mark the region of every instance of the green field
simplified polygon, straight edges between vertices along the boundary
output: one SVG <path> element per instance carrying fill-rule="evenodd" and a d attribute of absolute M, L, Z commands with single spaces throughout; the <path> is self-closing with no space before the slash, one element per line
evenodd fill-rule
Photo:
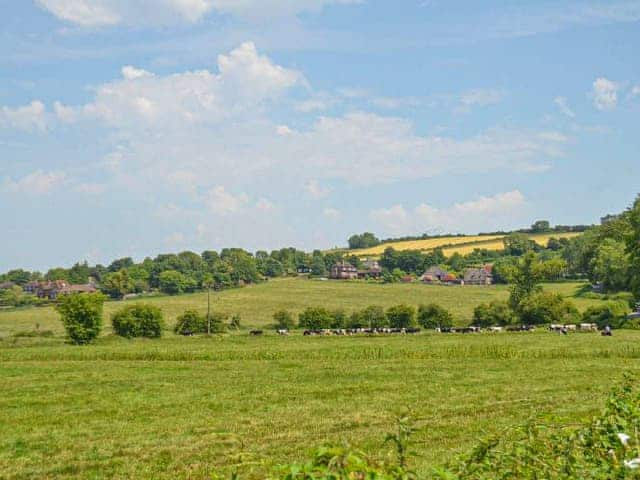
<path fill-rule="evenodd" d="M 244 325 L 248 327 L 263 327 L 271 323 L 273 312 L 285 308 L 295 314 L 309 306 L 322 306 L 333 309 L 342 308 L 348 312 L 371 305 L 390 306 L 401 302 L 416 306 L 422 303 L 436 302 L 450 310 L 460 326 L 470 322 L 475 306 L 482 302 L 509 297 L 507 286 L 478 287 L 468 286 L 437 286 L 418 284 L 378 284 L 370 283 L 309 280 L 304 277 L 274 280 L 254 286 L 212 293 L 212 309 L 231 315 L 240 313 Z M 42 330 L 51 330 L 58 334 L 63 335 L 62 326 L 55 311 L 49 307 L 45 308 L 0 312 L 0 338 L 9 336 L 21 331 L 33 330 L 37 322 Z M 170 297 L 152 297 L 142 300 L 162 307 L 169 325 L 173 325 L 175 318 L 189 308 L 194 308 L 206 313 L 207 298 L 205 293 Z M 572 283 L 548 284 L 547 289 L 558 292 L 574 301 L 580 310 L 598 301 L 573 297 L 582 284 Z M 122 302 L 107 302 L 105 309 L 106 317 L 119 308 L 134 301 Z"/>
<path fill-rule="evenodd" d="M 248 478 L 260 478 L 276 464 L 304 458 L 314 446 L 327 442 L 346 442 L 382 457 L 389 449 L 381 444 L 385 433 L 393 428 L 393 416 L 404 407 L 412 407 L 422 427 L 416 437 L 414 465 L 423 472 L 472 447 L 479 437 L 539 415 L 572 424 L 598 411 L 611 386 L 620 380 L 623 371 L 640 371 L 640 332 L 618 331 L 612 339 L 589 333 L 560 336 L 545 332 L 514 334 L 446 335 L 426 333 L 415 336 L 373 337 L 250 337 L 246 332 L 214 338 L 180 338 L 170 335 L 160 341 L 128 341 L 105 334 L 95 346 L 75 347 L 65 344 L 55 314 L 46 308 L 0 313 L 0 479 L 93 478 L 205 479 L 214 469 L 229 473 L 240 461 Z M 372 285 L 301 280 L 285 280 L 216 294 L 216 305 L 230 313 L 240 313 L 247 327 L 267 324 L 274 309 L 285 307 L 295 311 L 312 304 L 351 309 L 370 304 L 438 302 L 452 309 L 459 322 L 467 321 L 476 302 L 507 296 L 505 288 L 459 288 L 416 285 Z M 187 307 L 206 306 L 205 295 L 154 298 L 170 319 Z M 13 337 L 16 331 L 32 330 L 35 323 L 57 333 L 53 338 Z M 579 285 L 560 284 L 546 287 L 571 296 Z M 580 308 L 596 301 L 578 300 Z M 111 311 L 120 303 L 109 303 L 106 310 Z"/>

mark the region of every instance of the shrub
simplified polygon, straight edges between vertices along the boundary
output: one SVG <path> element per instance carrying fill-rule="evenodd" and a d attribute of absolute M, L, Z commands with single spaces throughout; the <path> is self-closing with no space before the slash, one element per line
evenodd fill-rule
<path fill-rule="evenodd" d="M 386 314 L 390 327 L 395 328 L 409 328 L 415 326 L 415 309 L 412 307 L 404 304 L 400 304 L 389 308 L 386 313 Z"/>
<path fill-rule="evenodd" d="M 342 329 L 346 327 L 348 322 L 348 317 L 344 310 L 339 309 L 332 312 L 331 311 L 333 319 L 331 324 L 331 328 L 338 329 Z"/>
<path fill-rule="evenodd" d="M 622 327 L 625 323 L 627 315 L 629 311 L 626 304 L 623 302 L 612 302 L 604 304 L 589 307 L 582 315 L 582 321 L 586 323 L 595 323 L 601 329 L 608 325 L 615 328 Z"/>
<path fill-rule="evenodd" d="M 113 314 L 111 319 L 114 332 L 118 335 L 127 338 L 143 337 L 148 338 L 157 338 L 161 337 L 164 324 L 162 311 L 157 307 L 146 304 L 138 304 L 125 307 Z"/>
<path fill-rule="evenodd" d="M 82 294 L 66 295 L 59 297 L 56 307 L 57 312 L 61 315 L 61 319 L 68 337 L 74 344 L 81 345 L 91 343 L 100 333 L 102 326 L 103 305 L 106 298 L 101 294 L 97 293 L 95 294 Z"/>
<path fill-rule="evenodd" d="M 334 319 L 331 313 L 327 310 L 321 307 L 311 307 L 304 310 L 299 316 L 299 327 L 312 330 L 326 329 L 331 328 Z"/>
<path fill-rule="evenodd" d="M 488 304 L 483 303 L 477 306 L 474 311 L 473 325 L 481 327 L 497 326 L 503 326 L 515 323 L 516 319 L 516 316 L 508 303 L 504 301 L 494 301 Z"/>
<path fill-rule="evenodd" d="M 183 335 L 187 336 L 197 334 L 208 334 L 209 322 L 206 316 L 200 314 L 194 310 L 187 310 L 177 318 L 176 324 L 174 328 L 174 332 L 179 335 Z M 220 333 L 225 331 L 225 327 L 224 323 L 227 318 L 225 315 L 217 313 L 212 313 L 210 317 L 210 323 L 211 333 Z"/>
<path fill-rule="evenodd" d="M 358 311 L 353 311 L 355 312 L 352 312 L 349 318 L 348 325 L 349 328 L 364 328 L 366 325 L 362 315 L 362 312 Z"/>
<path fill-rule="evenodd" d="M 419 324 L 426 329 L 433 329 L 437 328 L 450 327 L 452 326 L 453 318 L 450 312 L 444 308 L 436 304 L 432 303 L 427 305 L 420 305 L 418 309 L 417 319 Z"/>
<path fill-rule="evenodd" d="M 519 306 L 519 315 L 522 323 L 534 325 L 536 324 L 555 323 L 575 323 L 579 321 L 579 314 L 573 303 L 565 300 L 561 295 L 547 292 L 538 292 L 524 299 Z"/>
<path fill-rule="evenodd" d="M 295 328 L 295 322 L 293 317 L 288 311 L 284 310 L 280 310 L 275 312 L 273 316 L 275 329 L 278 330 L 290 330 Z"/>
<path fill-rule="evenodd" d="M 241 316 L 238 314 L 236 314 L 232 316 L 230 323 L 230 327 L 236 330 L 240 330 L 241 326 Z"/>
<path fill-rule="evenodd" d="M 383 307 L 377 306 L 369 306 L 360 312 L 360 317 L 363 323 L 363 327 L 374 328 L 381 328 L 389 326 L 388 318 L 384 311 Z"/>

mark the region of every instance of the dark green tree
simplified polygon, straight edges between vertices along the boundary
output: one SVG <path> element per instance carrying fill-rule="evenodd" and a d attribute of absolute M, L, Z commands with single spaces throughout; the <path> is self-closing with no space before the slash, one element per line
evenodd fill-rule
<path fill-rule="evenodd" d="M 68 337 L 75 345 L 82 345 L 92 343 L 100 333 L 102 327 L 103 305 L 106 298 L 101 294 L 80 294 L 64 295 L 58 298 L 56 309 L 60 316 Z"/>

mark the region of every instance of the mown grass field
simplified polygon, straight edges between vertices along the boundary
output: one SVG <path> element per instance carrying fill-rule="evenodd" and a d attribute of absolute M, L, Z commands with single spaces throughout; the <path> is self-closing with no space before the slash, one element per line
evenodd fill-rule
<path fill-rule="evenodd" d="M 515 334 L 447 335 L 425 333 L 415 336 L 377 337 L 305 337 L 301 335 L 250 337 L 245 331 L 220 337 L 180 338 L 170 334 L 158 341 L 118 339 L 106 331 L 95 346 L 75 347 L 66 344 L 54 312 L 46 308 L 0 313 L 0 479 L 130 479 L 206 479 L 216 470 L 228 474 L 239 466 L 245 478 L 261 478 L 277 464 L 302 459 L 315 447 L 326 442 L 348 442 L 379 457 L 387 455 L 388 447 L 382 444 L 385 433 L 392 429 L 395 414 L 409 406 L 419 419 L 414 466 L 422 473 L 472 447 L 479 438 L 535 416 L 572 424 L 598 411 L 611 386 L 627 371 L 640 371 L 640 332 L 618 331 L 612 339 L 589 333 L 561 336 L 544 332 Z M 240 312 L 247 326 L 267 325 L 274 310 L 285 307 L 295 311 L 312 304 L 352 309 L 371 304 L 438 302 L 453 310 L 459 323 L 464 323 L 477 302 L 507 296 L 505 288 L 457 288 L 416 285 L 377 285 L 290 279 L 216 294 L 215 304 L 231 313 Z M 187 307 L 207 308 L 205 294 L 149 299 L 163 308 L 169 320 Z M 13 337 L 16 331 L 32 330 L 35 323 L 56 333 L 52 338 Z M 567 296 L 575 294 L 578 284 L 559 284 L 546 286 Z M 107 314 L 123 304 L 115 301 L 106 305 Z M 597 300 L 577 300 L 581 309 Z"/>
<path fill-rule="evenodd" d="M 412 250 L 429 251 L 439 247 L 443 249 L 446 256 L 458 253 L 465 255 L 472 252 L 477 248 L 492 250 L 502 250 L 504 247 L 503 240 L 505 235 L 483 235 L 481 236 L 456 236 L 444 237 L 421 240 L 415 240 L 385 243 L 371 248 L 354 250 L 350 252 L 360 257 L 376 257 L 382 254 L 386 248 L 393 247 L 396 251 Z M 549 239 L 553 237 L 558 238 L 573 238 L 581 234 L 570 232 L 568 233 L 542 234 L 534 234 L 528 235 L 530 239 L 542 246 L 547 246 Z"/>
<path fill-rule="evenodd" d="M 390 306 L 401 302 L 416 306 L 422 303 L 438 303 L 450 310 L 458 325 L 467 325 L 471 319 L 475 305 L 495 299 L 505 299 L 509 296 L 507 286 L 478 287 L 470 286 L 435 286 L 418 284 L 374 284 L 370 283 L 309 280 L 305 278 L 289 278 L 276 280 L 244 288 L 212 293 L 212 309 L 229 315 L 240 314 L 245 327 L 264 327 L 272 322 L 272 314 L 279 309 L 286 309 L 295 314 L 309 306 L 322 306 L 332 309 L 342 308 L 348 312 L 371 305 Z M 49 330 L 61 335 L 63 330 L 57 314 L 51 307 L 0 312 L 0 338 L 11 336 L 18 332 L 32 331 L 38 323 L 41 330 Z M 109 317 L 115 310 L 131 302 L 140 301 L 151 303 L 162 308 L 169 326 L 173 325 L 176 317 L 188 309 L 195 309 L 206 313 L 207 300 L 205 292 L 191 295 L 152 297 L 124 302 L 107 302 L 105 306 L 105 317 Z M 556 291 L 573 300 L 581 310 L 598 301 L 573 297 L 581 285 L 577 283 L 560 283 L 546 286 L 549 290 Z M 110 332 L 108 319 L 106 333 Z"/>

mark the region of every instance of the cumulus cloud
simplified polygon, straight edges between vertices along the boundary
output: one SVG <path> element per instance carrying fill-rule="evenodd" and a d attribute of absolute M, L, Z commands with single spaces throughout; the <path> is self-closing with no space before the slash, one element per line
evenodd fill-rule
<path fill-rule="evenodd" d="M 640 96 L 640 85 L 637 85 L 633 87 L 631 91 L 631 96 L 633 97 Z"/>
<path fill-rule="evenodd" d="M 28 131 L 45 131 L 47 128 L 47 114 L 45 105 L 39 101 L 34 101 L 29 104 L 15 108 L 5 107 L 0 108 L 0 127 L 11 128 Z"/>
<path fill-rule="evenodd" d="M 559 96 L 554 99 L 554 102 L 558 107 L 563 114 L 570 118 L 575 118 L 575 114 L 571 108 L 569 107 L 568 102 L 566 98 L 561 96 Z"/>
<path fill-rule="evenodd" d="M 32 195 L 42 195 L 50 193 L 65 183 L 66 175 L 60 172 L 45 172 L 41 170 L 37 170 L 19 179 L 9 179 L 5 181 L 2 190 L 11 193 L 16 193 Z"/>
<path fill-rule="evenodd" d="M 616 108 L 618 100 L 618 95 L 619 85 L 615 82 L 603 77 L 600 77 L 595 80 L 593 84 L 592 94 L 595 107 L 600 110 L 604 111 L 608 110 L 612 110 Z"/>
<path fill-rule="evenodd" d="M 253 42 L 246 42 L 226 55 L 218 55 L 218 74 L 207 70 L 191 71 L 164 76 L 157 76 L 146 71 L 129 66 L 122 69 L 123 78 L 101 86 L 97 90 L 95 99 L 90 103 L 76 108 L 77 113 L 103 121 L 115 127 L 126 128 L 176 128 L 189 124 L 218 122 L 257 108 L 265 102 L 277 98 L 286 90 L 304 82 L 304 78 L 299 72 L 276 65 L 267 57 L 259 54 Z"/>
<path fill-rule="evenodd" d="M 314 198 L 319 199 L 326 197 L 331 193 L 331 188 L 322 186 L 316 179 L 310 179 L 305 185 L 306 192 Z"/>
<path fill-rule="evenodd" d="M 38 5 L 63 21 L 89 28 L 121 25 L 136 26 L 143 25 L 169 25 L 181 23 L 197 23 L 213 12 L 258 20 L 282 16 L 293 16 L 306 11 L 317 11 L 328 5 L 351 4 L 361 3 L 362 0 L 200 0 L 154 0 L 153 5 L 147 0 L 35 0 Z"/>
<path fill-rule="evenodd" d="M 420 204 L 412 210 L 408 210 L 401 205 L 395 205 L 385 209 L 378 209 L 371 212 L 370 217 L 386 234 L 397 235 L 414 234 L 418 232 L 425 232 L 434 231 L 452 233 L 467 232 L 478 232 L 502 228 L 508 225 L 512 225 L 520 219 L 526 222 L 526 215 L 522 215 L 526 204 L 525 198 L 519 190 L 503 193 L 455 204 L 449 207 L 440 209 L 427 204 Z"/>
<path fill-rule="evenodd" d="M 456 113 L 468 113 L 475 107 L 483 107 L 499 103 L 503 100 L 504 96 L 503 92 L 493 89 L 472 89 L 461 94 L 458 100 L 458 105 L 456 108 Z"/>
<path fill-rule="evenodd" d="M 325 208 L 323 211 L 324 218 L 325 217 L 331 220 L 337 220 L 341 218 L 341 212 L 338 210 L 334 208 Z"/>

